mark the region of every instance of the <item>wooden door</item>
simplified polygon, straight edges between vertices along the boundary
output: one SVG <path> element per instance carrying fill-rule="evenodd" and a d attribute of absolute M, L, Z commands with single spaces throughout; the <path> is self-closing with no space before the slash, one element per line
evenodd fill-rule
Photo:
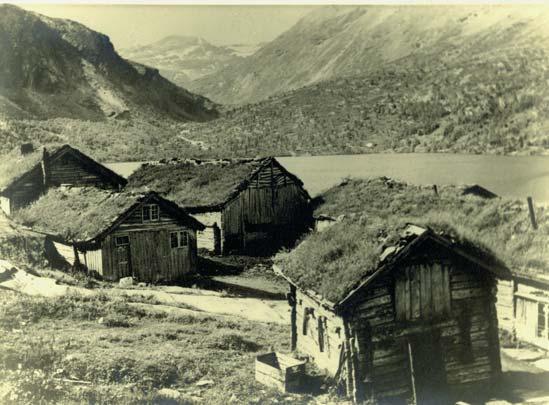
<path fill-rule="evenodd" d="M 440 334 L 436 331 L 429 331 L 429 332 L 418 334 L 409 338 L 408 344 L 411 375 L 411 380 L 415 393 L 416 400 L 418 405 L 443 405 L 448 403 L 445 365 L 440 343 Z"/>
<path fill-rule="evenodd" d="M 129 243 L 116 246 L 116 264 L 119 278 L 133 276 L 131 266 L 131 260 L 130 247 Z"/>

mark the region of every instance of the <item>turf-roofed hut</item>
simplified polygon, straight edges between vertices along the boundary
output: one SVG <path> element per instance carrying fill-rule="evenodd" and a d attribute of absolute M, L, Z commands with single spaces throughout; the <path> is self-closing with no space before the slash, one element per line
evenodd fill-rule
<path fill-rule="evenodd" d="M 277 250 L 282 246 L 289 246 L 306 230 L 311 226 L 310 196 L 304 188 L 302 181 L 283 167 L 274 157 L 254 159 L 187 160 L 175 160 L 145 164 L 128 178 L 128 188 L 141 190 L 146 189 L 156 191 L 174 201 L 207 226 L 207 230 L 198 235 L 198 246 L 217 253 L 267 254 Z"/>
<path fill-rule="evenodd" d="M 63 185 L 78 186 L 93 186 L 101 188 L 118 190 L 126 185 L 126 179 L 69 145 L 63 145 L 50 151 L 45 148 L 41 151 L 26 150 L 22 147 L 20 156 L 13 156 L 17 152 L 12 152 L 2 166 L 9 165 L 9 167 L 2 167 L 3 175 L 0 181 L 0 197 L 1 207 L 8 215 L 36 200 L 50 188 Z"/>
<path fill-rule="evenodd" d="M 496 380 L 501 371 L 496 310 L 496 277 L 508 278 L 510 273 L 506 266 L 481 245 L 462 238 L 449 226 L 432 227 L 387 221 L 370 222 L 363 217 L 343 220 L 320 233 L 313 233 L 291 252 L 277 254 L 274 269 L 290 283 L 291 331 L 293 349 L 308 356 L 321 368 L 336 379 L 357 402 L 371 398 L 381 402 L 447 404 L 456 395 L 485 385 Z"/>
<path fill-rule="evenodd" d="M 384 177 L 365 179 L 347 179 L 323 193 L 315 201 L 314 215 L 317 219 L 323 215 L 335 218 L 326 225 L 334 225 L 336 217 L 352 218 L 358 215 L 367 217 L 371 220 L 404 217 L 410 222 L 425 221 L 450 223 L 463 234 L 467 234 L 470 238 L 483 241 L 506 262 L 513 274 L 512 280 L 497 279 L 497 310 L 499 327 L 522 341 L 537 345 L 545 349 L 549 348 L 549 287 L 547 281 L 549 277 L 549 217 L 546 205 L 534 205 L 533 210 L 537 224 L 537 230 L 532 226 L 528 205 L 525 200 L 499 197 L 479 185 L 415 185 Z"/>
<path fill-rule="evenodd" d="M 196 232 L 205 228 L 202 224 L 177 205 L 153 192 L 142 193 L 126 192 L 112 192 L 90 187 L 88 188 L 59 188 L 53 189 L 29 206 L 17 212 L 16 219 L 34 230 L 44 233 L 48 236 L 51 257 L 64 258 L 68 264 L 75 266 L 83 265 L 91 272 L 95 272 L 105 279 L 114 280 L 130 276 L 140 281 L 149 282 L 168 282 L 175 281 L 196 270 L 197 262 Z"/>

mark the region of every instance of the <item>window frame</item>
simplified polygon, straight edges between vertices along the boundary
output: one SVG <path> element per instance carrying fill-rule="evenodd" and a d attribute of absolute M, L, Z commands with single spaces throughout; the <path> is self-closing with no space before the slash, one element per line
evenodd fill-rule
<path fill-rule="evenodd" d="M 190 237 L 188 231 L 171 231 L 170 234 L 169 241 L 171 250 L 172 249 L 180 249 L 187 248 L 189 245 Z M 177 246 L 173 246 L 172 241 L 173 236 L 175 233 L 177 240 Z"/>
<path fill-rule="evenodd" d="M 119 236 L 115 236 L 115 245 L 116 247 L 127 246 L 130 244 L 129 237 L 129 235 L 117 235 Z M 126 242 L 120 243 L 119 240 L 121 239 L 125 239 L 128 241 Z"/>
<path fill-rule="evenodd" d="M 141 209 L 141 215 L 142 221 L 143 223 L 152 222 L 156 222 L 160 220 L 160 212 L 159 205 L 157 204 L 151 203 L 153 204 L 144 204 Z M 145 213 L 146 209 L 148 209 L 148 218 L 146 218 Z M 156 212 L 156 217 L 152 216 L 154 209 Z"/>

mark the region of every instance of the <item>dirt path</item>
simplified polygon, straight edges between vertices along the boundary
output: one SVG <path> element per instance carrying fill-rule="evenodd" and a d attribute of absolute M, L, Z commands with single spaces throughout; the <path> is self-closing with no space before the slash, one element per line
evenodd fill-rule
<path fill-rule="evenodd" d="M 202 312 L 217 314 L 239 316 L 253 321 L 268 322 L 283 324 L 289 324 L 289 307 L 285 301 L 277 301 L 253 298 L 240 298 L 226 297 L 219 293 L 205 290 L 171 287 L 130 289 L 117 288 L 101 289 L 91 289 L 57 284 L 55 279 L 44 277 L 38 277 L 16 268 L 7 261 L 0 260 L 0 287 L 18 291 L 30 295 L 35 295 L 49 297 L 57 297 L 72 293 L 84 295 L 103 293 L 113 297 L 126 295 L 133 296 L 152 297 L 164 306 L 171 306 L 175 308 L 182 304 L 192 313 L 192 309 Z"/>

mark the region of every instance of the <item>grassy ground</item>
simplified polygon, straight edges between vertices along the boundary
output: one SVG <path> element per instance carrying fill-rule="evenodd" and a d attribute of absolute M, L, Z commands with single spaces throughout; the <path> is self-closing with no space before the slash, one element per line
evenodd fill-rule
<path fill-rule="evenodd" d="M 30 297 L 7 291 L 0 294 L 0 403 L 17 404 L 49 402 L 56 403 L 98 402 L 103 403 L 207 403 L 302 403 L 308 401 L 306 396 L 285 396 L 254 382 L 254 358 L 257 354 L 271 350 L 288 351 L 289 328 L 273 324 L 257 323 L 234 318 L 205 315 L 190 316 L 148 311 L 141 306 L 132 305 L 123 298 L 110 298 L 103 294 L 86 297 L 75 295 L 53 299 Z M 168 399 L 161 389 L 168 387 L 177 390 L 176 399 Z M 201 386 L 195 384 L 202 380 L 212 380 L 214 384 Z"/>

